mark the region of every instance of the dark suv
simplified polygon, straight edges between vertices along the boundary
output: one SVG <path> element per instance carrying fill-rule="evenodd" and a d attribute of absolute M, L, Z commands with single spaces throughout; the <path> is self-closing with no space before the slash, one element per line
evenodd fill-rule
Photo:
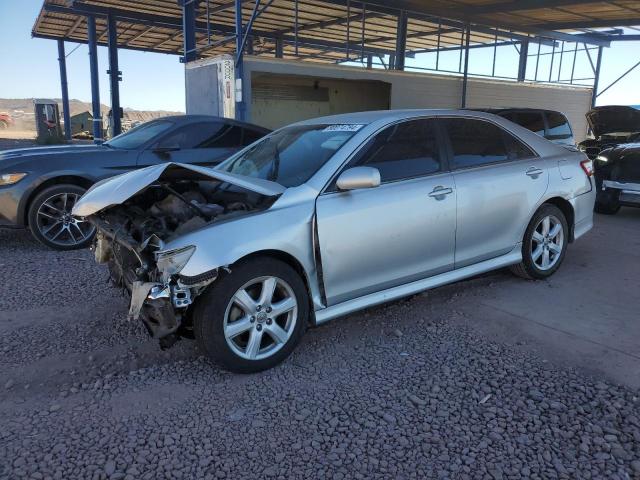
<path fill-rule="evenodd" d="M 563 113 L 556 111 L 539 109 L 519 108 L 494 108 L 492 109 L 475 109 L 482 111 L 498 115 L 511 121 L 528 129 L 554 143 L 562 145 L 566 145 L 575 147 L 575 141 L 571 127 L 566 117 Z"/>

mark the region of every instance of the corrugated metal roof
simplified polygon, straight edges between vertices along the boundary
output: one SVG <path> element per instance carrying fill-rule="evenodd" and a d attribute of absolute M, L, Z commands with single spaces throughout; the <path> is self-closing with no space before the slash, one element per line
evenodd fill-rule
<path fill-rule="evenodd" d="M 284 57 L 318 61 L 335 61 L 343 59 L 349 51 L 355 56 L 362 54 L 386 54 L 395 52 L 398 9 L 402 8 L 409 12 L 407 35 L 407 52 L 460 46 L 462 41 L 461 28 L 468 22 L 472 24 L 471 44 L 484 44 L 530 35 L 546 36 L 555 33 L 600 27 L 640 24 L 640 2 L 634 0 L 598 1 L 554 0 L 523 0 L 511 2 L 490 0 L 375 0 L 365 3 L 347 0 L 274 0 L 255 21 L 253 27 L 253 53 L 274 56 L 277 38 L 282 40 Z M 87 42 L 86 13 L 95 13 L 99 43 L 107 44 L 106 14 L 112 12 L 117 19 L 118 43 L 121 48 L 176 54 L 183 54 L 182 11 L 176 0 L 45 0 L 32 31 L 35 37 Z M 196 38 L 199 57 L 205 57 L 234 52 L 235 14 L 232 0 L 201 0 L 198 5 Z M 255 1 L 243 1 L 243 17 L 246 24 L 255 5 Z"/>

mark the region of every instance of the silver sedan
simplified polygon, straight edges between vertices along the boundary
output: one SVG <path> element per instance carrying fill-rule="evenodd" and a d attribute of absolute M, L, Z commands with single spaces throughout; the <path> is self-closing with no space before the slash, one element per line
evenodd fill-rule
<path fill-rule="evenodd" d="M 233 372 L 254 372 L 274 366 L 290 354 L 307 328 L 364 308 L 506 266 L 526 279 L 546 279 L 560 267 L 568 245 L 592 228 L 594 197 L 591 161 L 582 153 L 554 144 L 496 115 L 466 111 L 411 110 L 355 113 L 315 119 L 287 126 L 261 139 L 213 169 L 170 162 L 124 174 L 95 185 L 77 202 L 73 213 L 89 220 L 97 229 L 95 257 L 108 265 L 114 282 L 131 291 L 130 317 L 141 319 L 151 334 L 167 347 L 181 337 L 194 337 L 212 358 Z"/>

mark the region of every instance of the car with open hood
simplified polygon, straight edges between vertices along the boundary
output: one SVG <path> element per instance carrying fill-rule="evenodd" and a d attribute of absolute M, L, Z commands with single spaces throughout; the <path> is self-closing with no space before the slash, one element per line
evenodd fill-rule
<path fill-rule="evenodd" d="M 586 114 L 589 125 L 594 136 L 580 143 L 579 148 L 594 160 L 594 174 L 597 192 L 595 208 L 598 213 L 609 214 L 616 214 L 622 206 L 640 207 L 640 111 L 630 106 L 601 106 L 593 109 Z"/>
<path fill-rule="evenodd" d="M 147 122 L 99 145 L 66 145 L 8 150 L 0 152 L 0 226 L 29 227 L 35 238 L 46 246 L 60 250 L 67 250 L 86 247 L 92 240 L 95 229 L 80 218 L 70 215 L 76 201 L 93 184 L 103 179 L 125 172 L 170 161 L 188 163 L 203 166 L 213 166 L 270 131 L 257 126 L 218 117 L 199 115 L 182 115 L 161 118 Z"/>
<path fill-rule="evenodd" d="M 166 348 L 182 337 L 194 337 L 208 355 L 231 371 L 253 372 L 272 367 L 290 355 L 306 328 L 355 311 L 508 265 L 522 278 L 545 279 L 559 269 L 569 244 L 592 228 L 594 193 L 590 161 L 582 152 L 570 151 L 500 117 L 482 112 L 439 110 L 401 110 L 346 114 L 304 121 L 277 130 L 213 168 L 171 163 L 153 166 L 106 180 L 92 187 L 76 204 L 73 211 L 96 228 L 95 260 L 108 264 L 114 282 L 131 292 L 129 316 L 142 321 L 151 335 Z"/>

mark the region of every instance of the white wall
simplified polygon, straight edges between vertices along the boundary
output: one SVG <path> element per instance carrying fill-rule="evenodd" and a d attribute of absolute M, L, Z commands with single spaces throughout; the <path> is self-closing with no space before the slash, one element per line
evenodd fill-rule
<path fill-rule="evenodd" d="M 248 118 L 251 122 L 251 91 L 250 80 L 253 74 L 270 73 L 322 78 L 335 78 L 353 80 L 376 80 L 391 83 L 391 108 L 460 108 L 462 88 L 462 79 L 456 76 L 381 70 L 367 70 L 362 68 L 258 57 L 245 57 L 245 99 L 247 99 Z M 585 87 L 545 85 L 511 81 L 489 80 L 469 78 L 467 88 L 467 106 L 471 108 L 476 107 L 530 107 L 557 110 L 565 113 L 571 123 L 577 142 L 586 137 L 587 129 L 585 114 L 590 109 L 591 89 Z"/>

